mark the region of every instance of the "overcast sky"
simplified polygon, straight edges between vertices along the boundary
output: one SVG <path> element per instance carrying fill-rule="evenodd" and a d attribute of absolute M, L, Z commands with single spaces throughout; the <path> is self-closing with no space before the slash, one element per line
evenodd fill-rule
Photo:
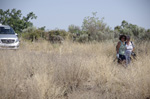
<path fill-rule="evenodd" d="M 97 12 L 97 17 L 101 18 L 104 17 L 104 22 L 113 29 L 115 26 L 120 25 L 123 20 L 125 20 L 130 23 L 143 27 L 147 29 L 150 28 L 150 0 L 0 0 L 0 9 L 6 10 L 15 8 L 22 11 L 23 16 L 27 15 L 29 12 L 33 12 L 37 15 L 37 19 L 32 21 L 34 25 L 34 26 L 39 27 L 46 26 L 46 29 L 50 29 L 49 30 L 57 28 L 62 29 L 68 30 L 68 26 L 72 24 L 79 26 L 82 26 L 82 24 L 84 17 L 88 16 L 92 16 L 92 12 Z"/>

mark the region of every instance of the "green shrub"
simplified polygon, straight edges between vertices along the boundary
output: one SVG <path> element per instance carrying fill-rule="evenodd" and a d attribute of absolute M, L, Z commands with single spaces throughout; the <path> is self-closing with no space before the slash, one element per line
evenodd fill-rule
<path fill-rule="evenodd" d="M 142 37 L 142 40 L 150 40 L 150 32 L 146 32 Z"/>
<path fill-rule="evenodd" d="M 36 29 L 35 27 L 30 27 L 28 28 L 23 30 L 22 37 L 23 38 L 27 40 L 34 41 L 40 40 L 38 39 L 41 38 L 45 39 L 46 37 L 46 32 L 45 31 L 40 29 Z"/>
<path fill-rule="evenodd" d="M 68 36 L 69 38 L 69 32 L 64 31 L 66 30 L 62 30 L 56 29 L 58 30 L 52 30 L 47 32 L 46 35 L 47 36 L 46 40 L 47 40 L 54 43 L 57 42 L 61 42 L 67 38 Z"/>
<path fill-rule="evenodd" d="M 88 34 L 84 34 L 80 35 L 77 39 L 77 41 L 82 42 L 83 43 L 88 42 Z"/>

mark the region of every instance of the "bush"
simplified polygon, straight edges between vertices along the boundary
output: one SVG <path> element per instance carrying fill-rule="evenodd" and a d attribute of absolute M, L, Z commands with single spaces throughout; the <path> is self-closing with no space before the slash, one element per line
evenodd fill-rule
<path fill-rule="evenodd" d="M 23 30 L 22 37 L 23 38 L 27 40 L 36 41 L 37 41 L 41 38 L 44 38 L 45 40 L 46 36 L 45 37 L 46 32 L 45 31 L 40 29 L 36 29 L 35 27 L 30 27 L 28 28 Z"/>
<path fill-rule="evenodd" d="M 64 31 L 66 30 L 61 30 L 57 29 L 59 30 L 54 30 L 48 31 L 46 35 L 47 35 L 47 38 L 46 39 L 51 42 L 53 43 L 57 42 L 61 42 L 68 37 L 69 37 L 69 32 Z"/>
<path fill-rule="evenodd" d="M 80 35 L 77 39 L 77 41 L 85 43 L 86 42 L 88 42 L 88 34 L 84 34 Z"/>
<path fill-rule="evenodd" d="M 136 25 L 131 24 L 130 25 L 127 21 L 123 20 L 120 26 L 116 26 L 114 29 L 114 30 L 119 32 L 121 34 L 129 35 L 137 39 L 141 39 L 147 35 L 146 32 L 147 31 L 143 28 Z"/>
<path fill-rule="evenodd" d="M 144 33 L 143 37 L 142 35 L 142 40 L 150 40 L 150 32 L 146 31 L 148 32 Z"/>

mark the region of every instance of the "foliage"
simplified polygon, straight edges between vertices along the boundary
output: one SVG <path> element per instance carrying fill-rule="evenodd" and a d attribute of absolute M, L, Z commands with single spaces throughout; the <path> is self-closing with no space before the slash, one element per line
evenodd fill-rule
<path fill-rule="evenodd" d="M 23 30 L 22 34 L 22 38 L 32 41 L 37 41 L 41 39 L 43 39 L 49 41 L 53 43 L 58 42 L 60 43 L 69 36 L 69 33 L 64 30 L 58 30 L 60 29 L 55 30 L 45 31 L 45 27 L 38 28 L 38 29 L 34 27 L 28 27 L 28 28 Z"/>
<path fill-rule="evenodd" d="M 150 40 L 150 29 L 148 29 L 142 37 L 142 39 L 146 40 Z"/>
<path fill-rule="evenodd" d="M 73 25 L 69 25 L 68 30 L 68 32 L 72 33 L 79 34 L 82 32 L 79 26 L 76 26 L 72 24 Z"/>
<path fill-rule="evenodd" d="M 83 43 L 88 42 L 89 37 L 88 34 L 84 34 L 86 33 L 82 34 L 76 38 L 76 41 L 81 42 Z"/>
<path fill-rule="evenodd" d="M 38 17 L 32 12 L 31 11 L 28 15 L 27 13 L 27 16 L 22 16 L 21 10 L 11 9 L 13 10 L 7 9 L 9 10 L 3 11 L 1 8 L 0 11 L 0 23 L 7 25 L 9 25 L 16 31 L 14 32 L 21 33 L 22 31 L 22 30 L 34 25 L 32 23 L 30 20 L 32 19 L 36 19 Z"/>
<path fill-rule="evenodd" d="M 145 34 L 146 30 L 143 28 L 136 25 L 131 24 L 124 20 L 123 20 L 120 26 L 117 26 L 113 29 L 121 33 L 122 34 L 129 35 L 139 39 L 143 39 L 142 38 Z"/>
<path fill-rule="evenodd" d="M 98 12 L 93 12 L 93 16 L 91 17 L 89 16 L 84 18 L 82 28 L 83 31 L 87 31 L 85 32 L 87 33 L 89 37 L 89 41 L 94 41 L 92 40 L 98 41 L 102 40 L 102 36 L 100 35 L 104 34 L 105 36 L 105 33 L 109 33 L 110 32 L 110 28 L 103 22 L 104 18 L 100 19 L 97 17 L 96 18 L 96 13 Z"/>
<path fill-rule="evenodd" d="M 37 29 L 34 27 L 28 27 L 28 28 L 23 30 L 22 35 L 23 38 L 28 40 L 35 41 L 39 40 L 39 38 L 45 38 L 45 36 L 46 32 L 40 28 L 38 29 Z"/>
<path fill-rule="evenodd" d="M 52 30 L 47 32 L 47 40 L 49 40 L 51 42 L 55 43 L 56 42 L 60 42 L 60 43 L 69 36 L 69 33 L 64 30 L 56 29 L 57 30 Z"/>
<path fill-rule="evenodd" d="M 111 28 L 110 27 L 106 25 L 107 24 L 103 22 L 104 18 L 101 18 L 101 19 L 95 15 L 98 13 L 96 12 L 91 13 L 93 14 L 93 16 L 89 16 L 84 18 L 83 23 L 81 28 L 81 30 L 79 26 L 71 25 L 68 27 L 68 29 L 71 34 L 73 42 L 74 41 L 83 42 L 98 41 L 98 42 L 110 39 L 118 38 L 119 36 L 119 32 L 115 30 L 116 31 L 111 30 Z M 122 26 L 117 26 L 116 29 L 118 28 L 118 31 L 121 27 Z M 124 21 L 123 26 L 126 26 L 127 23 L 125 22 Z"/>
<path fill-rule="evenodd" d="M 29 20 L 35 19 L 38 17 L 32 12 L 31 12 L 25 16 L 22 16 L 21 10 L 11 9 L 13 10 L 7 9 L 9 10 L 3 11 L 1 8 L 0 10 L 0 23 L 7 25 L 9 25 L 18 33 L 25 39 L 33 41 L 36 41 L 40 39 L 44 39 L 49 41 L 52 42 L 61 42 L 65 39 L 67 38 L 73 40 L 73 41 L 82 42 L 98 41 L 98 42 L 111 39 L 118 38 L 120 34 L 130 35 L 131 36 L 136 39 L 143 40 L 150 40 L 150 29 L 147 30 L 143 28 L 133 24 L 126 22 L 128 21 L 123 20 L 120 25 L 116 26 L 113 31 L 107 24 L 103 22 L 104 18 L 100 18 L 96 16 L 97 12 L 93 12 L 92 15 L 93 16 L 88 16 L 83 19 L 82 27 L 71 24 L 68 28 L 68 32 L 64 30 L 57 29 L 48 31 L 45 30 L 45 26 L 38 28 L 33 27 L 33 23 Z"/>

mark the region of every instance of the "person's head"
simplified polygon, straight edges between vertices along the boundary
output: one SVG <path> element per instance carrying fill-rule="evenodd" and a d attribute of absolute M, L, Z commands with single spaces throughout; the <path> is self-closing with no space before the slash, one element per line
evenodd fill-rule
<path fill-rule="evenodd" d="M 131 41 L 130 40 L 130 36 L 125 37 L 127 38 L 127 42 Z"/>
<path fill-rule="evenodd" d="M 124 41 L 126 41 L 126 36 L 124 35 L 120 35 L 119 40 Z"/>

